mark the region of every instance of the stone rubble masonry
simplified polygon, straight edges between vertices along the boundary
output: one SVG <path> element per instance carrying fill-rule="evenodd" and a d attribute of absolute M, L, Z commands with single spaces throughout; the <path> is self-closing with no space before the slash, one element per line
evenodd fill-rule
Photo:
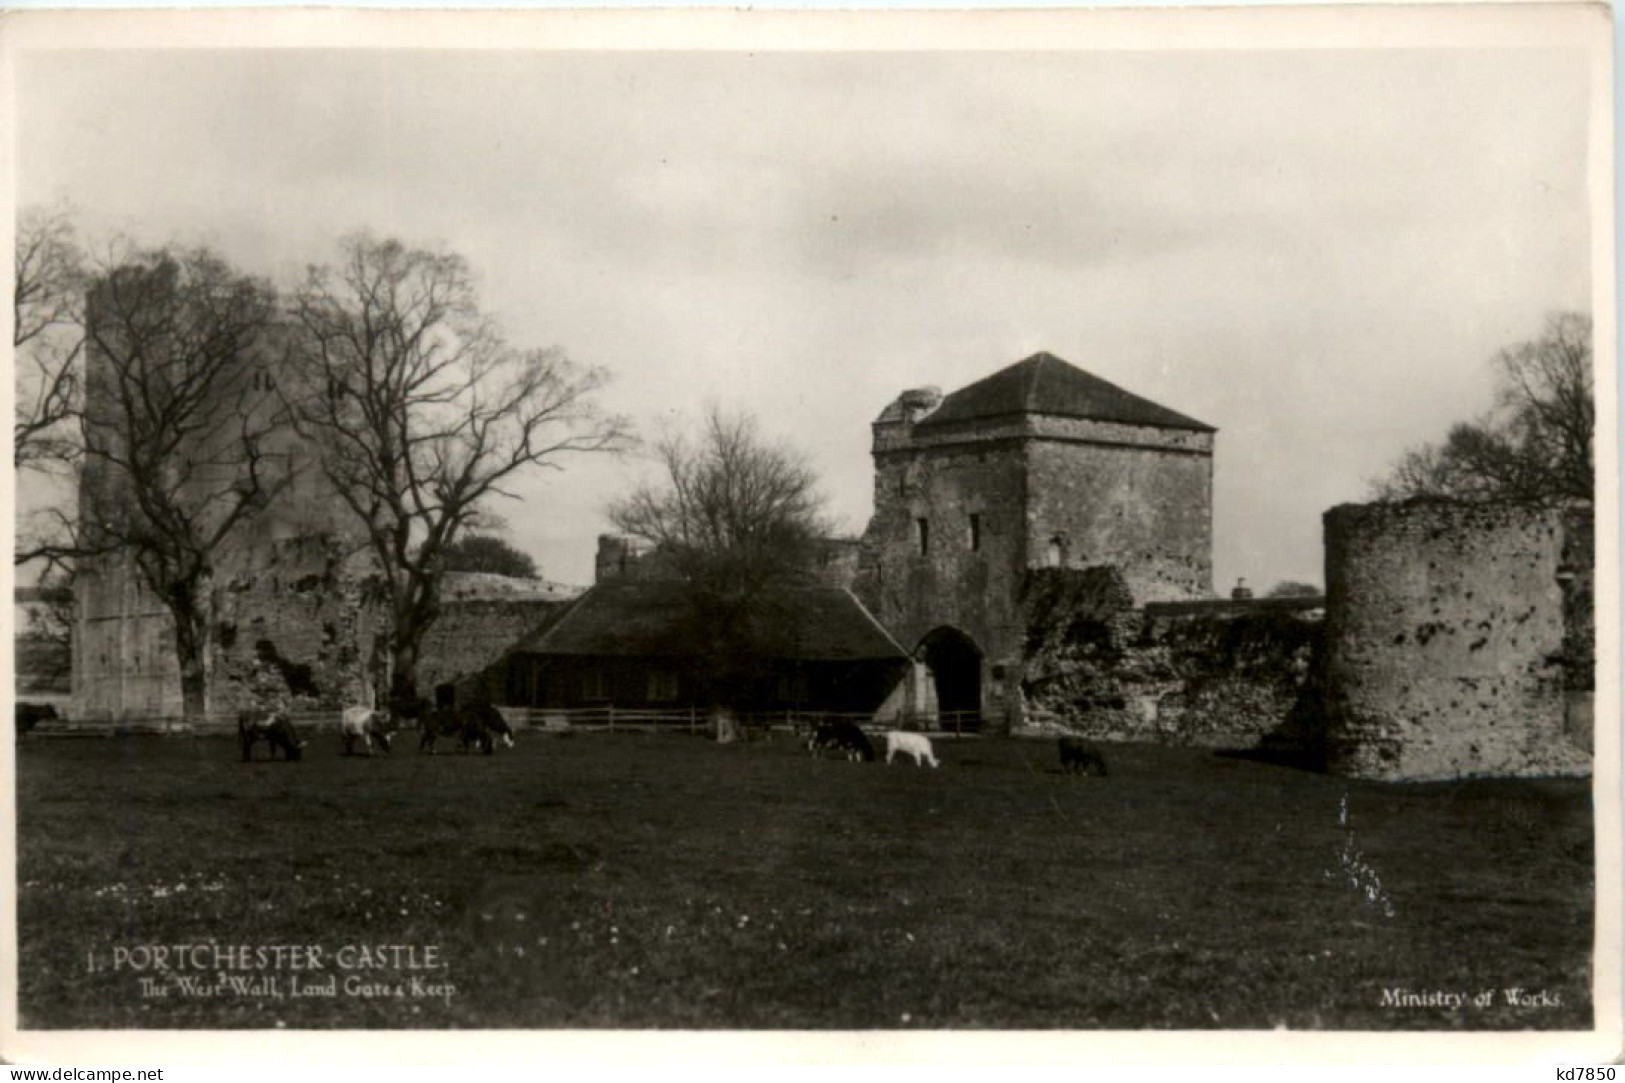
<path fill-rule="evenodd" d="M 1112 567 L 1047 569 L 1030 572 L 1022 596 L 1027 629 L 1021 688 L 1028 723 L 1051 722 L 1070 732 L 1102 739 L 1152 742 L 1240 750 L 1261 748 L 1311 762 L 1318 757 L 1318 661 L 1325 602 L 1317 598 L 1194 601 L 1137 606 L 1120 573 Z"/>
<path fill-rule="evenodd" d="M 210 712 L 228 713 L 247 706 L 275 701 L 297 711 L 329 710 L 369 701 L 384 671 L 387 604 L 366 554 L 328 534 L 276 539 L 227 549 L 214 583 L 209 695 Z M 169 613 L 142 588 L 126 560 L 103 560 L 77 584 L 80 611 L 77 632 L 73 717 L 84 720 L 179 716 L 182 706 Z M 567 587 L 490 575 L 449 573 L 443 591 L 443 612 L 425 638 L 418 676 L 424 694 L 486 666 L 574 594 Z"/>
<path fill-rule="evenodd" d="M 1591 509 L 1423 499 L 1398 503 L 1339 506 L 1324 515 L 1327 584 L 1326 747 L 1329 770 L 1359 777 L 1398 780 L 1581 774 L 1589 772 L 1589 693 L 1593 680 Z"/>

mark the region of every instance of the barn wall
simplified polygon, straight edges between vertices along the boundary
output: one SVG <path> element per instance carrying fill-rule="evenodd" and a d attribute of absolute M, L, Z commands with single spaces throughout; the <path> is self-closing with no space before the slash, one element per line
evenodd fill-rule
<path fill-rule="evenodd" d="M 1571 774 L 1590 769 L 1579 719 L 1570 717 L 1571 692 L 1583 695 L 1592 684 L 1590 513 L 1507 504 L 1420 500 L 1394 504 L 1345 505 L 1324 515 L 1328 593 L 1327 748 L 1330 769 L 1355 776 L 1391 779 L 1432 779 L 1484 775 Z"/>

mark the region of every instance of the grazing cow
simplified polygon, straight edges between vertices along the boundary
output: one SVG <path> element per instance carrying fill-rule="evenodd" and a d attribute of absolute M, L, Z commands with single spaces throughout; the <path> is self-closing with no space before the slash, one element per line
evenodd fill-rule
<path fill-rule="evenodd" d="M 844 720 L 820 722 L 816 727 L 807 745 L 814 756 L 820 756 L 828 748 L 842 753 L 852 762 L 872 762 L 877 757 L 873 745 L 866 734 L 855 723 Z"/>
<path fill-rule="evenodd" d="M 266 708 L 250 708 L 239 712 L 239 735 L 244 763 L 250 760 L 253 747 L 262 738 L 268 746 L 270 758 L 274 759 L 279 748 L 287 761 L 301 760 L 304 743 L 295 728 L 283 711 Z"/>
<path fill-rule="evenodd" d="M 434 754 L 437 738 L 457 738 L 462 749 L 466 750 L 466 743 L 463 739 L 463 725 L 456 708 L 427 708 L 420 713 L 420 734 L 419 751 Z"/>
<path fill-rule="evenodd" d="M 934 755 L 929 739 L 922 734 L 897 731 L 889 731 L 885 734 L 886 752 L 886 764 L 890 764 L 894 756 L 900 752 L 912 755 L 918 768 L 927 762 L 934 768 L 941 767 Z"/>
<path fill-rule="evenodd" d="M 394 728 L 393 718 L 387 710 L 377 710 L 363 706 L 353 706 L 344 709 L 341 716 L 341 733 L 345 755 L 353 754 L 358 740 L 362 745 L 367 756 L 372 755 L 372 744 L 375 739 L 386 753 L 391 750 L 390 736 Z"/>
<path fill-rule="evenodd" d="M 493 738 L 500 738 L 506 748 L 514 748 L 511 728 L 499 709 L 488 703 L 477 703 L 463 707 L 460 712 L 464 720 L 465 738 L 472 738 L 472 743 L 478 743 L 485 754 L 491 754 L 494 749 Z"/>
<path fill-rule="evenodd" d="M 1059 756 L 1064 772 L 1088 775 L 1104 776 L 1108 774 L 1106 762 L 1102 753 L 1079 738 L 1067 736 L 1059 737 L 1058 748 Z"/>
<path fill-rule="evenodd" d="M 56 721 L 59 716 L 54 706 L 47 703 L 19 702 L 15 704 L 15 716 L 16 735 L 20 736 L 29 732 L 41 721 Z"/>
<path fill-rule="evenodd" d="M 513 747 L 512 732 L 499 710 L 489 704 L 474 704 L 458 708 L 438 708 L 425 711 L 422 716 L 420 750 L 433 754 L 437 738 L 457 738 L 459 751 L 469 751 L 476 747 L 483 753 L 489 755 L 494 752 L 494 739 L 499 736 L 507 747 Z"/>

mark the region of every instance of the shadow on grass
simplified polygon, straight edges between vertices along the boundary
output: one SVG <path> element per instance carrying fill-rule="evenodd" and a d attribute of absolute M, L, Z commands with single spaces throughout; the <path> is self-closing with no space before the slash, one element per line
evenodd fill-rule
<path fill-rule="evenodd" d="M 1226 760 L 1241 760 L 1320 774 L 1325 774 L 1325 758 L 1316 751 L 1281 748 L 1258 747 L 1250 749 L 1222 749 L 1215 752 L 1216 757 Z"/>

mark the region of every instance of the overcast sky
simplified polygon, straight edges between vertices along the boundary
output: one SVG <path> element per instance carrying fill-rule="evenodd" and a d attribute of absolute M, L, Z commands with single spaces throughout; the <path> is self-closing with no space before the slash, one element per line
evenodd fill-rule
<path fill-rule="evenodd" d="M 1215 586 L 1321 578 L 1321 511 L 1352 499 L 1403 449 L 1488 406 L 1494 349 L 1536 333 L 1547 310 L 1591 307 L 1585 58 L 1560 48 L 1326 51 L 855 53 L 244 51 L 30 53 L 17 66 L 19 201 L 71 200 L 86 235 L 211 244 L 245 268 L 291 285 L 305 263 L 330 258 L 337 237 L 361 228 L 458 250 L 479 270 L 484 301 L 519 344 L 556 346 L 615 375 L 604 402 L 645 429 L 714 401 L 758 413 L 766 430 L 811 455 L 844 528 L 859 533 L 871 512 L 870 421 L 901 389 L 931 383 L 950 391 L 1041 349 L 1216 428 Z M 587 583 L 604 504 L 629 485 L 639 463 L 574 461 L 523 484 L 524 500 L 496 508 L 551 579 Z"/>

